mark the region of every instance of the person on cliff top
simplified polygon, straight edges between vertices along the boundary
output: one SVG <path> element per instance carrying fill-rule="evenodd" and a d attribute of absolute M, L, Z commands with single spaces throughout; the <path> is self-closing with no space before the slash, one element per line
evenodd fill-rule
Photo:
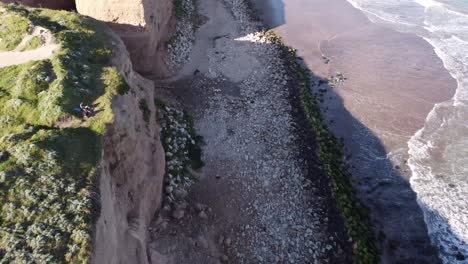
<path fill-rule="evenodd" d="M 86 118 L 87 118 L 93 115 L 94 113 L 94 108 L 87 105 L 84 105 L 81 101 L 79 109 L 80 109 L 81 114 L 82 113 L 84 114 L 82 115 Z"/>

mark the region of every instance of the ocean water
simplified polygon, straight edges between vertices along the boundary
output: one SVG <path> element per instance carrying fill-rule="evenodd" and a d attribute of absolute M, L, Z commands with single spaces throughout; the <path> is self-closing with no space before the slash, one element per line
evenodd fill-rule
<path fill-rule="evenodd" d="M 458 84 L 456 92 L 452 99 L 435 105 L 427 117 L 424 126 L 408 141 L 409 153 L 408 163 L 412 172 L 410 182 L 411 186 L 418 196 L 418 203 L 423 210 L 431 241 L 439 250 L 439 255 L 444 263 L 468 263 L 468 0 L 347 0 L 355 7 L 363 11 L 371 21 L 387 26 L 399 31 L 416 34 L 420 36 L 433 46 L 436 53 L 443 62 L 445 67 Z"/>

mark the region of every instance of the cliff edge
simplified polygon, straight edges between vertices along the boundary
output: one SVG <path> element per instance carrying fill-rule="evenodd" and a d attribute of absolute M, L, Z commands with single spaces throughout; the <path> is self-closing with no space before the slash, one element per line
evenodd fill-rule
<path fill-rule="evenodd" d="M 156 109 L 154 103 L 154 84 L 133 71 L 131 62 L 124 44 L 115 34 L 116 52 L 111 64 L 116 65 L 130 87 L 130 92 L 126 95 L 115 97 L 112 102 L 112 108 L 114 116 L 114 122 L 108 126 L 104 137 L 103 154 L 101 165 L 100 187 L 101 199 L 101 214 L 96 226 L 96 238 L 94 256 L 94 263 L 149 263 L 146 247 L 148 238 L 148 226 L 154 214 L 161 204 L 163 180 L 165 164 L 164 152 L 160 139 L 160 128 L 156 121 Z"/>
<path fill-rule="evenodd" d="M 12 61 L 0 68 L 0 193 L 0 262 L 13 263 L 148 263 L 146 251 L 147 225 L 161 202 L 161 192 L 165 163 L 164 152 L 159 137 L 160 129 L 156 121 L 156 108 L 154 104 L 154 84 L 133 71 L 129 55 L 121 39 L 104 24 L 94 19 L 69 12 L 0 4 L 0 55 L 16 60 L 12 53 L 26 55 L 27 61 Z M 45 54 L 34 53 L 45 46 L 53 47 L 52 52 Z M 86 113 L 80 102 L 95 110 Z"/>

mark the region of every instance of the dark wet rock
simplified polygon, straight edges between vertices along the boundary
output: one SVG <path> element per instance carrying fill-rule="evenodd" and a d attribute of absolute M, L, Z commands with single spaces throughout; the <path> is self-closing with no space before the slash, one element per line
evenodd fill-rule
<path fill-rule="evenodd" d="M 172 214 L 172 216 L 176 219 L 181 219 L 183 218 L 185 214 L 184 210 L 180 209 L 175 210 Z"/>
<path fill-rule="evenodd" d="M 208 219 L 208 215 L 203 211 L 202 210 L 199 214 L 199 217 L 203 219 Z"/>
<path fill-rule="evenodd" d="M 460 252 L 458 252 L 455 256 L 458 261 L 462 261 L 466 259 L 465 255 L 464 255 Z"/>

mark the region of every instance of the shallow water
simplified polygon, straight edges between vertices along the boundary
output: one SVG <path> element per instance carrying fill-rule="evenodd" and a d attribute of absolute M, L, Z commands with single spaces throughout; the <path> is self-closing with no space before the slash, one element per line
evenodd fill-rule
<path fill-rule="evenodd" d="M 468 45 L 468 2 L 449 0 L 438 2 L 431 0 L 350 0 L 350 4 L 364 12 L 365 17 L 349 10 L 339 1 L 270 0 L 266 1 L 254 1 L 264 21 L 284 37 L 287 44 L 297 48 L 309 67 L 319 76 L 328 77 L 339 70 L 349 77 L 349 82 L 336 89 L 337 102 L 325 103 L 323 108 L 328 108 L 327 118 L 336 122 L 331 126 L 337 136 L 345 138 L 348 151 L 354 155 L 352 159 L 355 166 L 353 180 L 366 205 L 372 210 L 372 216 L 376 227 L 388 237 L 383 241 L 384 247 L 399 239 L 401 246 L 398 250 L 384 249 L 384 261 L 391 263 L 395 260 L 417 260 L 433 262 L 424 256 L 431 250 L 426 246 L 413 246 L 425 243 L 421 232 L 428 232 L 433 245 L 438 249 L 438 254 L 444 263 L 468 263 L 462 256 L 468 256 Z M 331 56 L 331 65 L 323 66 L 322 54 Z M 421 209 L 428 229 L 419 227 L 423 223 Z M 410 177 L 410 186 L 400 179 Z M 379 28 L 368 25 L 368 20 L 363 17 L 368 19 Z M 402 168 L 396 171 L 395 164 Z"/>
<path fill-rule="evenodd" d="M 444 263 L 468 263 L 463 256 L 468 256 L 468 123 L 468 5 L 462 1 L 448 1 L 440 2 L 429 0 L 399 1 L 349 0 L 354 6 L 366 12 L 370 19 L 401 31 L 409 32 L 419 35 L 434 47 L 436 53 L 444 63 L 444 65 L 458 84 L 456 93 L 452 99 L 436 104 L 426 119 L 425 126 L 413 136 L 408 143 L 410 156 L 408 162 L 412 172 L 411 185 L 418 195 L 418 201 L 424 211 L 425 219 L 432 242 L 439 248 L 439 253 Z"/>

